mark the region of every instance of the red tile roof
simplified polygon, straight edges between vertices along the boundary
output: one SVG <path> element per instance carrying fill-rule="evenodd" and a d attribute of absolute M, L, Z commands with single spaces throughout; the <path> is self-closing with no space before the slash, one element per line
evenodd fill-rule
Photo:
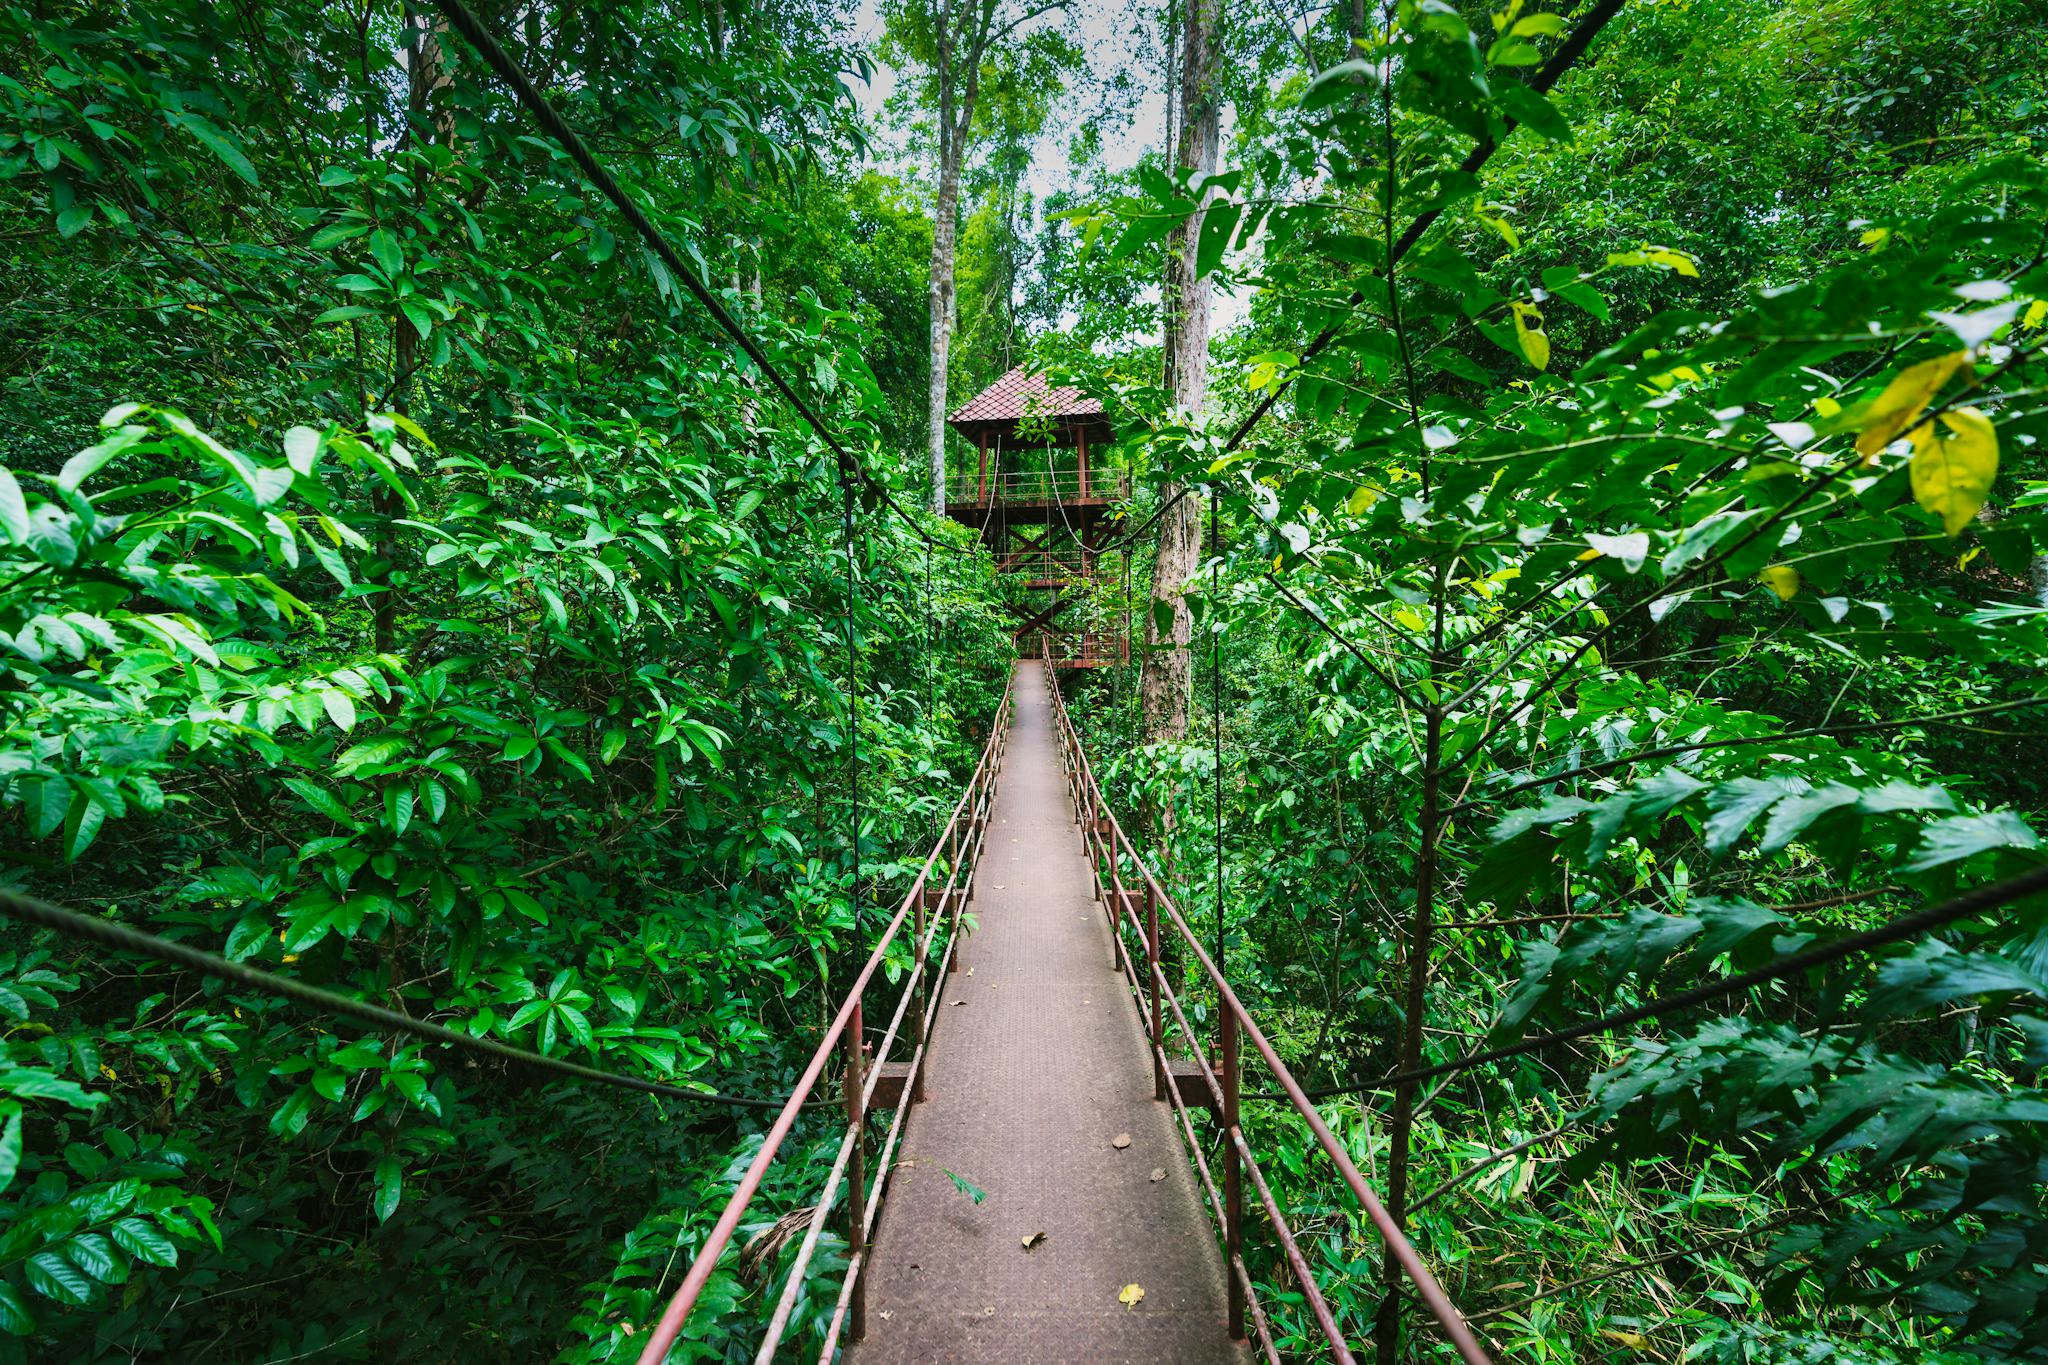
<path fill-rule="evenodd" d="M 1031 416 L 1071 417 L 1102 414 L 1103 409 L 1100 400 L 1084 397 L 1077 388 L 1064 387 L 1048 390 L 1045 378 L 1019 367 L 1008 372 L 950 415 L 953 423 L 1004 421 Z"/>

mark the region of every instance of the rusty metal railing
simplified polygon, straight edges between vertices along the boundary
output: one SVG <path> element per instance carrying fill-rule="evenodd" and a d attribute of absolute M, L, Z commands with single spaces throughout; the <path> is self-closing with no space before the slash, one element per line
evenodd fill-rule
<path fill-rule="evenodd" d="M 1094 667 L 1129 662 L 1128 638 L 1120 631 L 1087 631 L 1065 634 L 1047 631 L 1040 634 L 1040 646 L 1035 652 L 1053 667 Z"/>
<path fill-rule="evenodd" d="M 1063 765 L 1097 888 L 1114 936 L 1116 961 L 1146 1019 L 1154 1069 L 1155 1097 L 1173 1104 L 1192 1160 L 1223 1233 L 1230 1268 L 1229 1307 L 1231 1336 L 1243 1338 L 1248 1307 L 1265 1357 L 1277 1365 L 1279 1356 L 1243 1256 L 1243 1182 L 1248 1177 L 1297 1285 L 1326 1342 L 1329 1358 L 1347 1365 L 1356 1359 L 1245 1137 L 1239 1119 L 1241 1083 L 1240 1038 L 1247 1038 L 1345 1183 L 1445 1335 L 1468 1365 L 1490 1365 L 1487 1354 L 1346 1151 L 1329 1129 L 1108 808 L 1058 688 L 1047 679 Z M 1212 1059 L 1201 1044 L 1160 964 L 1162 915 L 1209 980 L 1219 999 L 1218 1056 Z M 1225 1134 L 1221 1196 L 1169 1061 L 1162 1007 L 1170 1014 L 1200 1073 Z M 1132 943 L 1142 945 L 1146 984 L 1141 983 Z"/>
<path fill-rule="evenodd" d="M 638 1365 L 661 1365 L 710 1279 L 810 1093 L 816 1087 L 835 1051 L 842 1056 L 841 1094 L 847 1128 L 755 1358 L 762 1363 L 774 1356 L 804 1283 L 805 1274 L 843 1183 L 850 1191 L 844 1217 L 849 1262 L 819 1359 L 830 1360 L 843 1330 L 852 1341 L 865 1334 L 864 1272 L 869 1241 L 892 1168 L 892 1158 L 913 1100 L 922 1097 L 923 1070 L 936 1018 L 932 979 L 952 969 L 962 909 L 970 896 L 1009 727 L 1012 701 L 1007 687 L 987 742 L 967 786 L 902 903 L 874 947 L 801 1076 L 640 1353 Z M 905 977 L 889 1026 L 874 1047 L 871 1066 L 864 1046 L 863 997 L 905 923 L 912 924 L 913 967 Z M 900 1094 L 869 1181 L 866 1129 L 876 1092 L 913 1004 L 915 1012 L 907 1066 L 900 1074 Z M 939 962 L 931 963 L 932 948 L 942 924 L 948 929 Z"/>
<path fill-rule="evenodd" d="M 1088 577 L 1089 555 L 1080 549 L 1058 550 L 1032 548 L 1008 552 L 998 557 L 995 566 L 998 573 L 1024 576 L 1034 581 L 1049 582 L 1065 582 Z"/>
<path fill-rule="evenodd" d="M 978 470 L 956 471 L 948 477 L 947 494 L 949 502 L 979 505 L 1032 504 L 1094 500 L 1123 501 L 1131 495 L 1129 471 L 1116 468 L 1090 468 L 1085 482 L 1077 468 L 1060 469 L 1016 470 L 983 473 Z"/>

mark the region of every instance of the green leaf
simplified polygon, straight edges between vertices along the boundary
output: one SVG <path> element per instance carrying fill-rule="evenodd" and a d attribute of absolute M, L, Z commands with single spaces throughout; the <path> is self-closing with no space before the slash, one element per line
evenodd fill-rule
<path fill-rule="evenodd" d="M 410 825 L 415 807 L 415 794 L 410 788 L 395 785 L 385 788 L 384 801 L 388 827 L 395 836 L 403 835 Z"/>
<path fill-rule="evenodd" d="M 85 1273 L 93 1279 L 102 1283 L 117 1284 L 125 1282 L 128 1276 L 126 1263 L 116 1256 L 112 1247 L 104 1236 L 94 1233 L 77 1235 L 64 1245 L 65 1254 Z"/>
<path fill-rule="evenodd" d="M 107 810 L 93 794 L 81 789 L 74 792 L 72 803 L 66 816 L 63 840 L 64 854 L 67 861 L 76 861 L 90 847 L 103 825 L 108 814 Z"/>
<path fill-rule="evenodd" d="M 4 531 L 10 544 L 25 545 L 31 537 L 32 525 L 22 490 L 11 472 L 0 465 L 0 531 Z"/>
<path fill-rule="evenodd" d="M 171 122 L 191 134 L 211 150 L 225 164 L 250 185 L 256 185 L 260 182 L 255 168 L 236 140 L 203 116 L 189 111 L 174 111 L 167 114 Z"/>
<path fill-rule="evenodd" d="M 93 207 L 89 204 L 74 204 L 57 214 L 56 223 L 60 238 L 69 238 L 74 236 L 89 224 L 93 215 Z"/>
<path fill-rule="evenodd" d="M 29 1258 L 26 1267 L 27 1280 L 30 1288 L 44 1297 L 75 1306 L 84 1306 L 92 1296 L 92 1282 L 69 1262 L 53 1251 L 43 1251 Z"/>
<path fill-rule="evenodd" d="M 29 1336 L 35 1331 L 35 1319 L 16 1290 L 4 1280 L 0 1280 L 0 1329 L 13 1336 Z"/>
<path fill-rule="evenodd" d="M 1210 206 L 1204 216 L 1197 243 L 1195 278 L 1204 278 L 1219 268 L 1233 238 L 1243 212 L 1242 206 L 1234 202 L 1218 201 Z"/>
<path fill-rule="evenodd" d="M 1728 782 L 1710 792 L 1707 799 L 1710 815 L 1705 826 L 1705 841 L 1709 851 L 1716 854 L 1724 852 L 1736 842 L 1754 819 L 1784 797 L 1804 791 L 1808 784 L 1801 779 L 1781 777 L 1744 777 Z"/>
<path fill-rule="evenodd" d="M 402 274 L 404 265 L 403 254 L 396 237 L 388 228 L 377 228 L 370 236 L 368 245 L 372 258 L 388 278 L 395 280 Z"/>
<path fill-rule="evenodd" d="M 0 1192 L 9 1187 L 17 1173 L 22 1153 L 22 1112 L 19 1103 L 11 1101 L 0 1102 L 0 1109 L 7 1114 L 4 1129 L 0 1129 Z"/>
<path fill-rule="evenodd" d="M 331 793 L 311 780 L 298 777 L 286 777 L 283 783 L 317 812 L 336 822 L 353 826 L 358 823 L 350 809 Z"/>
<path fill-rule="evenodd" d="M 330 308 L 317 315 L 314 321 L 315 325 L 346 321 L 376 315 L 378 310 L 357 304 Z"/>
<path fill-rule="evenodd" d="M 1934 821 L 1925 826 L 1913 857 L 1904 865 L 1907 871 L 1924 871 L 1995 849 L 2035 849 L 2039 839 L 2018 814 L 2010 811 L 1954 816 Z"/>
<path fill-rule="evenodd" d="M 986 1192 L 958 1173 L 942 1167 L 942 1171 L 957 1190 L 968 1197 L 977 1206 L 987 1198 Z"/>
<path fill-rule="evenodd" d="M 400 1159 L 394 1155 L 387 1154 L 379 1158 L 375 1167 L 376 1190 L 373 1205 L 379 1223 L 386 1222 L 399 1207 L 403 1191 L 403 1168 Z"/>
<path fill-rule="evenodd" d="M 119 1220 L 110 1231 L 114 1242 L 135 1257 L 161 1267 L 171 1267 L 177 1264 L 177 1250 L 175 1244 L 149 1223 L 140 1218 L 130 1217 Z"/>
<path fill-rule="evenodd" d="M 324 251 L 342 243 L 361 236 L 370 231 L 369 224 L 359 221 L 343 220 L 323 226 L 314 233 L 307 244 L 311 250 Z"/>

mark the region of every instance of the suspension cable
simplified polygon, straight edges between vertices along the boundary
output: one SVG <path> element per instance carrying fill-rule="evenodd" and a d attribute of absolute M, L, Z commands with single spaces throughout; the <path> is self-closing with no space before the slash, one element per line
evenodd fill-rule
<path fill-rule="evenodd" d="M 1221 710 L 1221 653 L 1220 540 L 1218 530 L 1218 498 L 1212 496 L 1209 501 L 1210 599 L 1208 610 L 1212 650 L 1211 704 L 1213 748 L 1212 800 L 1215 876 L 1214 899 L 1216 942 L 1216 961 L 1220 971 L 1227 968 L 1224 894 L 1223 757 Z"/>
<path fill-rule="evenodd" d="M 571 158 L 596 189 L 610 201 L 644 242 L 789 402 L 834 455 L 843 478 L 857 479 L 926 543 L 950 549 L 930 534 L 862 464 L 842 445 L 809 402 L 805 400 L 639 206 L 602 164 L 463 0 L 429 0 L 451 25 L 473 46 L 486 63 L 513 92 L 518 101 Z"/>
<path fill-rule="evenodd" d="M 121 952 L 152 958 L 278 998 L 314 1012 L 339 1016 L 473 1053 L 581 1080 L 669 1098 L 755 1109 L 780 1110 L 785 1102 L 700 1091 L 603 1070 L 483 1038 L 226 958 L 122 924 L 92 916 L 18 892 L 0 890 L 0 914 Z"/>
<path fill-rule="evenodd" d="M 1942 904 L 1905 914 L 1881 925 L 1794 953 L 1766 966 L 1513 1043 L 1479 1051 L 1456 1060 L 1387 1074 L 1375 1079 L 1307 1090 L 1307 1098 L 1318 1099 L 1372 1091 L 1441 1077 L 1686 1010 L 1775 981 L 1922 936 L 1966 918 L 2048 891 L 2048 864 L 2004 880 L 1982 886 Z"/>
<path fill-rule="evenodd" d="M 860 770 L 858 743 L 859 710 L 858 663 L 855 617 L 859 601 L 854 530 L 854 480 L 842 476 L 842 523 L 846 568 L 846 597 L 845 638 L 847 677 L 849 780 L 851 803 L 851 827 L 850 840 L 852 867 L 849 901 L 856 930 L 859 924 L 861 859 L 860 854 L 861 827 Z"/>

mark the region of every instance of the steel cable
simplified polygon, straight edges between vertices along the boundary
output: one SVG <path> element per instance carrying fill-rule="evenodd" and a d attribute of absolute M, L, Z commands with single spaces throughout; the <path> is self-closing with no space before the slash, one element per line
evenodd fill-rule
<path fill-rule="evenodd" d="M 1898 917 L 1884 924 L 1791 954 L 1769 965 L 1514 1043 L 1487 1049 L 1453 1061 L 1387 1074 L 1375 1079 L 1305 1091 L 1310 1100 L 1364 1092 L 1441 1077 L 1675 1013 L 1781 979 L 1920 936 L 2031 895 L 2048 893 L 2048 864 L 2005 880 L 1983 886 L 1949 901 Z M 1286 1097 L 1262 1094 L 1261 1099 Z"/>
<path fill-rule="evenodd" d="M 284 1000 L 314 1012 L 340 1016 L 477 1054 L 587 1081 L 669 1098 L 779 1111 L 785 1102 L 706 1092 L 606 1071 L 470 1035 L 454 1029 L 225 958 L 120 923 L 98 918 L 18 892 L 0 890 L 0 914 L 118 951 L 158 960 Z"/>
<path fill-rule="evenodd" d="M 609 200 L 653 252 L 773 384 L 836 457 L 842 476 L 857 479 L 927 544 L 952 549 L 925 530 L 880 482 L 841 444 L 814 409 L 785 378 L 761 348 L 688 265 L 667 238 L 608 171 L 472 11 L 459 0 L 429 0 L 451 26 L 469 42 L 541 127 L 561 146 L 597 190 Z"/>

